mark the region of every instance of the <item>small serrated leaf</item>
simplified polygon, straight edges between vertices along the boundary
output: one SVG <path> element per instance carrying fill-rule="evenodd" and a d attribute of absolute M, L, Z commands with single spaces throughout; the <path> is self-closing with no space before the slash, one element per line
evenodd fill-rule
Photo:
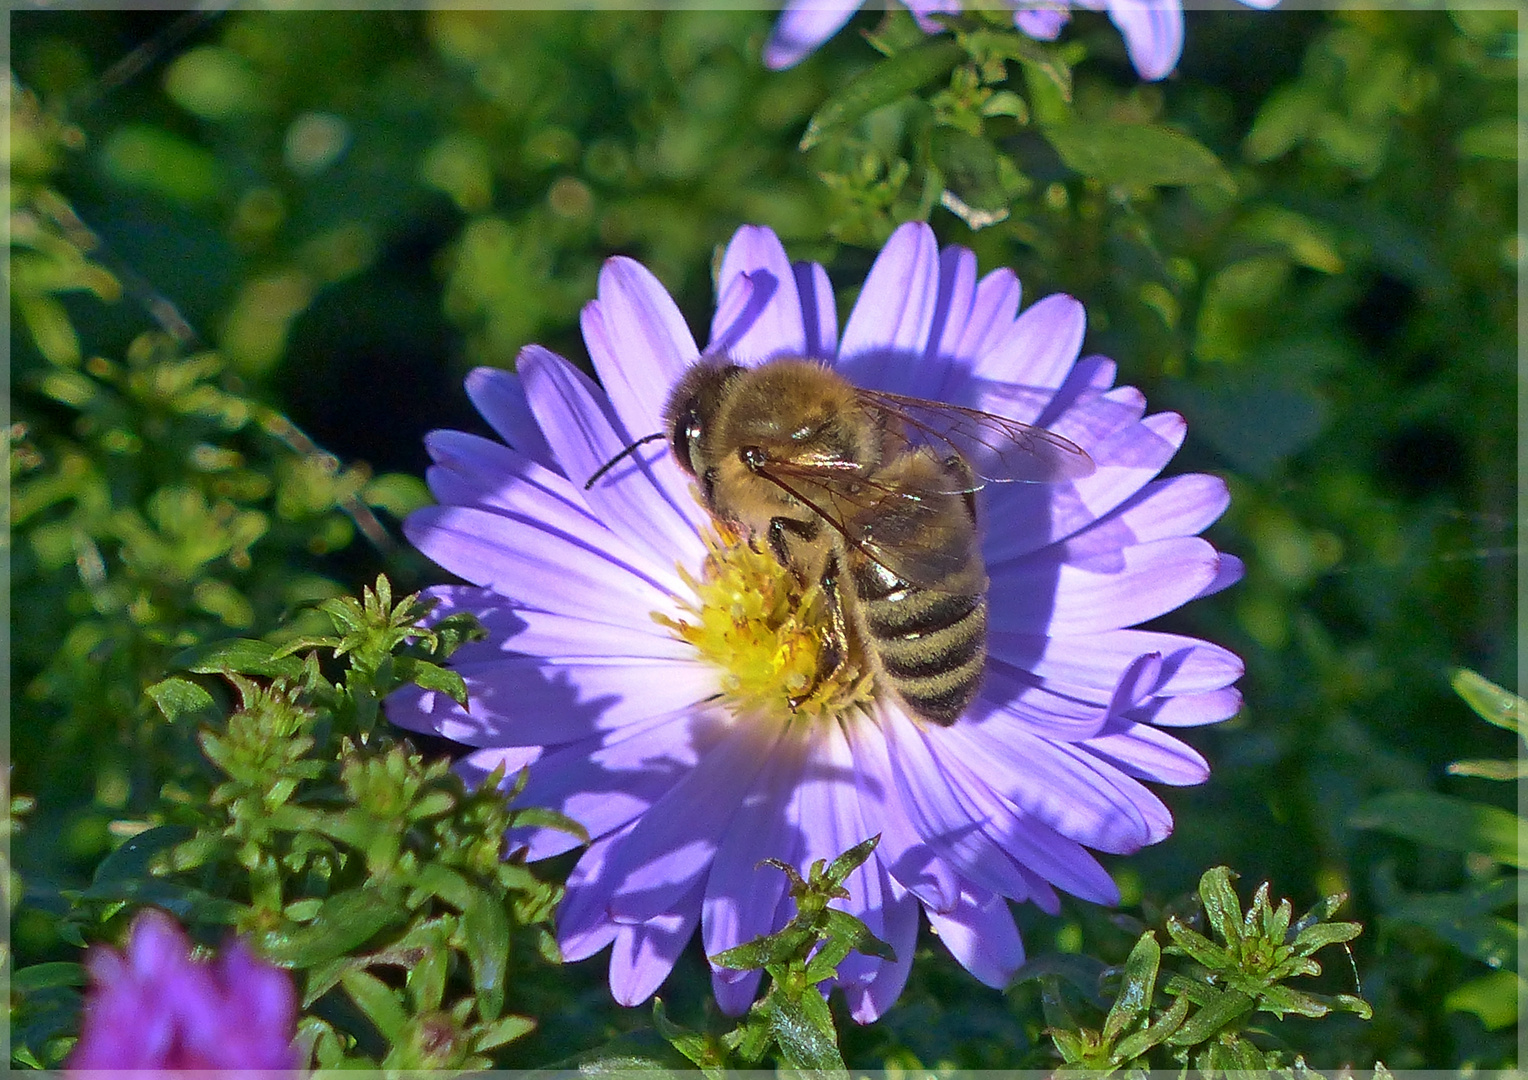
<path fill-rule="evenodd" d="M 837 1046 L 837 1037 L 827 1002 L 815 988 L 807 987 L 798 998 L 790 998 L 777 993 L 770 996 L 765 1003 L 770 1029 L 785 1065 L 789 1068 L 807 1070 L 817 1074 L 828 1073 L 846 1076 L 846 1068 Z"/>
<path fill-rule="evenodd" d="M 458 704 L 464 707 L 468 704 L 468 691 L 465 681 L 458 672 L 429 661 L 403 656 L 395 660 L 395 674 L 400 681 L 416 684 L 424 689 L 445 694 Z"/>
<path fill-rule="evenodd" d="M 1487 723 L 1515 732 L 1520 738 L 1528 738 L 1523 699 L 1471 670 L 1460 668 L 1452 671 L 1451 684 L 1456 693 Z"/>
<path fill-rule="evenodd" d="M 1231 885 L 1231 872 L 1228 867 L 1220 866 L 1206 871 L 1199 882 L 1198 893 L 1209 924 L 1228 946 L 1234 946 L 1241 938 L 1242 915 L 1238 899 Z"/>
<path fill-rule="evenodd" d="M 216 704 L 210 693 L 192 681 L 172 676 L 146 687 L 145 692 L 155 703 L 167 720 L 173 722 L 182 717 L 213 709 Z"/>
<path fill-rule="evenodd" d="M 1075 172 L 1110 186 L 1134 187 L 1212 184 L 1234 192 L 1235 182 L 1213 152 L 1186 134 L 1167 127 L 1106 120 L 1074 120 L 1044 125 L 1042 132 L 1065 164 Z"/>
<path fill-rule="evenodd" d="M 394 993 L 379 979 L 360 969 L 349 969 L 341 977 L 340 982 L 355 1003 L 372 1022 L 381 1034 L 391 1042 L 397 1043 L 407 1023 L 406 1013 Z"/>
<path fill-rule="evenodd" d="M 830 131 L 854 123 L 875 109 L 896 101 L 945 75 L 968 55 L 959 43 L 945 39 L 932 39 L 879 62 L 853 79 L 819 107 L 812 117 L 800 141 L 799 149 L 805 151 L 819 143 Z"/>
<path fill-rule="evenodd" d="M 10 986 L 12 991 L 18 993 L 28 993 L 51 988 L 70 986 L 85 986 L 89 980 L 86 969 L 82 964 L 70 962 L 49 962 L 32 965 L 17 970 L 11 975 Z"/>
<path fill-rule="evenodd" d="M 253 639 L 231 639 L 211 643 L 186 650 L 174 657 L 171 662 L 171 667 L 207 674 L 237 674 L 276 678 L 297 679 L 302 673 L 302 663 L 293 656 L 278 656 L 278 649 L 270 643 Z"/>
<path fill-rule="evenodd" d="M 1523 819 L 1508 811 L 1460 798 L 1421 791 L 1400 791 L 1385 794 L 1366 801 L 1350 815 L 1349 824 L 1356 828 L 1374 829 L 1444 849 L 1483 854 L 1505 865 L 1520 869 L 1524 867 L 1523 854 L 1518 848 L 1519 831 L 1525 827 Z"/>
<path fill-rule="evenodd" d="M 1161 951 L 1153 933 L 1148 931 L 1139 938 L 1126 961 L 1122 976 L 1118 997 L 1106 1016 L 1102 1032 L 1105 1043 L 1114 1043 L 1143 1016 L 1149 1014 L 1161 957 Z"/>
<path fill-rule="evenodd" d="M 510 948 L 510 928 L 508 916 L 501 901 L 481 889 L 474 889 L 462 914 L 462 931 L 463 945 L 470 965 L 479 1014 L 484 1020 L 496 1020 L 503 1008 Z"/>
<path fill-rule="evenodd" d="M 1240 990 L 1228 989 L 1219 992 L 1196 1012 L 1175 1032 L 1166 1040 L 1169 1045 L 1182 1046 L 1192 1046 L 1204 1042 L 1237 1018 L 1251 1011 L 1254 1007 L 1254 999 Z"/>

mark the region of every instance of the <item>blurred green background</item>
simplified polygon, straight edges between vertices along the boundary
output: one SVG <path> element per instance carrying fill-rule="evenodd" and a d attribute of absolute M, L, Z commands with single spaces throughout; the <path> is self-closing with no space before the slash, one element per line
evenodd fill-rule
<path fill-rule="evenodd" d="M 1512 785 L 1445 772 L 1457 758 L 1513 757 L 1513 736 L 1478 721 L 1448 687 L 1456 664 L 1513 685 L 1516 641 L 1517 93 L 1517 20 L 1514 11 L 1191 11 L 1181 69 L 1164 84 L 1137 84 L 1106 18 L 1081 13 L 1069 31 L 1077 119 L 1167 125 L 1208 146 L 1222 164 L 1202 183 L 1133 185 L 1081 174 L 1021 120 L 979 131 L 1001 154 L 1005 220 L 976 232 L 939 205 L 925 136 L 961 124 L 960 86 L 885 105 L 803 153 L 796 143 L 822 101 L 878 59 L 863 32 L 906 37 L 908 20 L 867 11 L 799 68 L 767 73 L 757 59 L 774 14 L 763 11 L 104 12 L 19 10 L 12 13 L 12 787 L 36 801 L 13 845 L 25 892 L 11 922 L 17 963 L 78 957 L 55 930 L 69 888 L 78 888 L 196 750 L 174 741 L 140 695 L 185 644 L 232 634 L 296 634 L 305 601 L 354 590 L 383 568 L 405 589 L 439 580 L 437 570 L 385 538 L 422 498 L 423 433 L 440 425 L 483 431 L 459 386 L 472 365 L 508 366 L 529 341 L 586 363 L 576 323 L 604 257 L 626 252 L 653 269 L 703 336 L 715 249 L 743 222 L 771 225 L 794 257 L 823 260 L 848 303 L 880 243 L 900 219 L 927 214 L 942 240 L 975 246 L 984 269 L 1014 266 L 1032 300 L 1067 290 L 1089 307 L 1088 351 L 1109 354 L 1154 406 L 1184 412 L 1191 433 L 1173 468 L 1225 474 L 1233 506 L 1209 536 L 1249 565 L 1243 584 L 1162 622 L 1229 645 L 1247 659 L 1246 710 L 1232 722 L 1188 735 L 1216 769 L 1204 787 L 1165 793 L 1179 823 L 1170 841 L 1112 865 L 1131 903 L 1168 903 L 1219 862 L 1307 907 L 1325 893 L 1348 890 L 1367 931 L 1322 985 L 1369 998 L 1376 1019 L 1328 1022 L 1310 1061 L 1435 1068 L 1515 1063 L 1516 923 L 1499 860 L 1354 827 L 1358 807 L 1383 792 L 1426 790 L 1511 808 Z M 907 995 L 881 1024 L 844 1033 L 849 1063 L 1012 1067 L 1043 1044 L 1034 982 L 1003 995 L 980 987 L 927 938 Z M 609 1003 L 602 956 L 518 993 L 564 1019 L 518 1047 L 516 1065 L 548 1062 L 646 1021 Z M 1022 911 L 1029 952 L 1121 957 L 1132 936 L 1104 912 L 1071 904 L 1060 920 Z M 665 993 L 678 1020 L 699 1018 L 706 992 L 697 953 Z M 1014 70 L 1012 83 L 1040 116 L 1046 91 Z"/>

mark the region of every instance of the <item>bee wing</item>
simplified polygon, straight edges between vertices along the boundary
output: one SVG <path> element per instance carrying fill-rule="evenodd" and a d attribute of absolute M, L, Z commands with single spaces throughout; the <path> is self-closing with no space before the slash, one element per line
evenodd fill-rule
<path fill-rule="evenodd" d="M 937 469 L 924 478 L 899 477 L 894 484 L 880 480 L 854 463 L 809 464 L 774 461 L 758 472 L 809 508 L 859 552 L 911 585 L 937 590 L 967 565 L 972 525 L 964 510 L 951 514 L 947 505 L 961 484 L 948 470 Z"/>
<path fill-rule="evenodd" d="M 1056 482 L 1081 478 L 1093 474 L 1095 466 L 1087 451 L 1049 430 L 988 412 L 940 402 L 861 388 L 856 392 L 864 407 L 883 416 L 888 424 L 899 423 L 913 441 L 953 450 L 965 460 L 976 481 L 961 490 L 974 490 L 989 482 Z"/>

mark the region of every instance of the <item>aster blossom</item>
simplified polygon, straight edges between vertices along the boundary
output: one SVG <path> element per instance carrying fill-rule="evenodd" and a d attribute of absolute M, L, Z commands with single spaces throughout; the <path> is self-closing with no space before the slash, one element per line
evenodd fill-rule
<path fill-rule="evenodd" d="M 1155 81 L 1166 77 L 1177 65 L 1184 44 L 1184 18 L 1181 0 L 1008 0 L 1017 29 L 1037 40 L 1053 41 L 1069 19 L 1071 7 L 1106 12 L 1122 35 L 1133 66 L 1144 80 Z M 847 23 L 865 0 L 789 0 L 764 49 L 765 65 L 775 69 L 789 68 L 810 54 Z M 963 8 L 962 0 L 903 0 L 925 33 L 936 33 L 944 28 L 931 16 L 959 14 Z M 1247 6 L 1263 9 L 1275 7 L 1279 0 L 1239 0 Z"/>
<path fill-rule="evenodd" d="M 255 957 L 242 942 L 231 941 L 213 962 L 194 959 L 188 937 L 170 916 L 156 909 L 147 909 L 134 919 L 124 951 L 95 946 L 86 960 L 91 982 L 85 1001 L 81 1035 L 64 1066 L 74 1076 L 97 1070 L 239 1070 L 269 1077 L 272 1070 L 295 1075 L 301 1060 L 294 1042 L 298 1000 L 289 974 Z"/>
<path fill-rule="evenodd" d="M 606 262 L 581 326 L 601 387 L 539 345 L 522 349 L 515 373 L 480 368 L 467 379 L 468 396 L 505 443 L 450 430 L 431 433 L 429 483 L 440 504 L 411 514 L 404 531 L 421 551 L 469 584 L 433 588 L 439 613 L 472 612 L 489 633 L 452 657 L 470 692 L 467 706 L 414 686 L 388 699 L 393 722 L 475 747 L 459 766 L 471 777 L 529 766 L 524 803 L 553 807 L 584 824 L 592 840 L 571 874 L 556 928 L 565 959 L 580 960 L 610 946 L 609 984 L 620 1003 L 636 1004 L 653 995 L 698 927 L 708 957 L 781 927 L 791 914 L 783 874 L 756 866 L 768 857 L 802 868 L 879 834 L 880 846 L 847 880 L 844 907 L 896 951 L 895 962 L 851 954 L 836 975 L 857 1021 L 873 1021 L 898 997 L 909 971 L 920 910 L 958 961 L 987 985 L 1004 986 L 1024 958 L 1009 899 L 1058 911 L 1058 889 L 1100 904 L 1118 902 L 1117 886 L 1086 848 L 1124 854 L 1166 837 L 1171 813 L 1141 781 L 1194 785 L 1209 775 L 1204 758 L 1164 729 L 1217 722 L 1238 711 L 1239 659 L 1199 639 L 1128 628 L 1237 580 L 1240 564 L 1197 536 L 1228 505 L 1225 483 L 1206 474 L 1155 479 L 1182 441 L 1185 425 L 1174 413 L 1146 416 L 1142 394 L 1114 384 L 1113 362 L 1080 354 L 1083 307 L 1069 296 L 1047 296 L 1020 314 L 1020 282 L 1004 268 L 979 279 L 970 249 L 939 246 L 925 223 L 899 227 L 876 260 L 841 334 L 829 279 L 820 264 L 791 263 L 770 229 L 742 227 L 724 252 L 707 356 L 751 366 L 782 357 L 813 357 L 862 387 L 956 403 L 1051 429 L 1091 454 L 1093 475 L 1063 483 L 992 485 L 979 493 L 990 607 L 987 668 L 976 701 L 949 727 L 919 721 L 868 680 L 843 680 L 802 707 L 796 695 L 818 654 L 812 600 L 769 555 L 712 522 L 666 447 L 643 447 L 586 491 L 585 481 L 636 438 L 660 430 L 668 392 L 702 355 L 671 297 L 643 266 L 622 256 Z M 747 1009 L 761 973 L 713 970 L 713 992 L 728 1013 Z M 570 850 L 578 841 L 556 830 L 521 830 L 509 838 L 535 860 Z"/>

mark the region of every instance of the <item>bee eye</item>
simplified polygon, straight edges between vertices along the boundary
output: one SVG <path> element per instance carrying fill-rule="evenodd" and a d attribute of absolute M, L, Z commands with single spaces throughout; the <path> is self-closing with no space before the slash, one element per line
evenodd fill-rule
<path fill-rule="evenodd" d="M 693 475 L 697 472 L 694 463 L 694 455 L 699 446 L 702 427 L 696 402 L 692 399 L 678 413 L 669 439 L 680 468 Z"/>
<path fill-rule="evenodd" d="M 768 455 L 763 448 L 756 446 L 748 446 L 739 449 L 739 459 L 750 469 L 756 471 L 768 463 Z"/>

